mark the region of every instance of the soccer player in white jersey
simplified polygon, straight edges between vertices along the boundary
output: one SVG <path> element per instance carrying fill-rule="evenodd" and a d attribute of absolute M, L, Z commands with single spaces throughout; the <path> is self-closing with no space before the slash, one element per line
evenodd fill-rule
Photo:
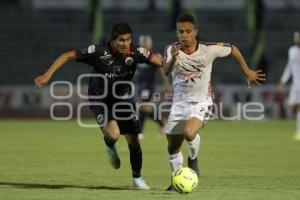
<path fill-rule="evenodd" d="M 294 43 L 296 44 L 289 48 L 288 55 L 288 61 L 280 80 L 280 82 L 278 86 L 279 91 L 282 91 L 283 87 L 289 79 L 291 76 L 292 78 L 292 82 L 289 95 L 288 103 L 292 108 L 296 110 L 296 121 L 297 127 L 296 134 L 294 137 L 295 140 L 299 140 L 300 142 L 300 32 L 295 32 L 294 35 Z"/>
<path fill-rule="evenodd" d="M 198 133 L 210 116 L 212 107 L 211 88 L 210 81 L 213 61 L 217 58 L 232 55 L 241 67 L 248 85 L 253 81 L 260 85 L 258 81 L 265 81 L 265 75 L 261 70 L 255 71 L 250 70 L 238 49 L 233 45 L 222 43 L 201 43 L 197 41 L 197 29 L 195 19 L 190 14 L 183 14 L 177 18 L 177 32 L 178 42 L 167 47 L 164 56 L 164 70 L 166 75 L 172 73 L 172 81 L 174 92 L 173 101 L 166 129 L 168 144 L 169 161 L 172 172 L 182 167 L 183 161 L 183 156 L 181 150 L 181 145 L 185 139 L 187 143 L 189 152 L 188 159 L 188 167 L 193 168 L 198 175 L 200 174 L 198 165 L 197 156 L 199 151 L 200 141 L 200 137 Z M 166 190 L 173 190 L 172 185 Z"/>

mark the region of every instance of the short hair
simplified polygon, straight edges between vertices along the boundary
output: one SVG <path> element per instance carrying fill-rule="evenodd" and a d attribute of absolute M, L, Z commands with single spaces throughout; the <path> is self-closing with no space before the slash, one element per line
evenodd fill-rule
<path fill-rule="evenodd" d="M 178 16 L 176 21 L 177 23 L 184 22 L 189 22 L 193 24 L 195 28 L 196 26 L 197 28 L 196 23 L 196 21 L 194 17 L 190 14 L 182 14 Z"/>
<path fill-rule="evenodd" d="M 115 24 L 112 29 L 111 34 L 111 39 L 113 40 L 115 40 L 119 37 L 118 36 L 125 34 L 132 34 L 132 31 L 129 25 L 125 23 L 121 22 L 116 24 Z"/>

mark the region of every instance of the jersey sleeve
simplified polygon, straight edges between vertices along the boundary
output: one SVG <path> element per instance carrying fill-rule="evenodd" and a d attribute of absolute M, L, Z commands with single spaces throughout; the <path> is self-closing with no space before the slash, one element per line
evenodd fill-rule
<path fill-rule="evenodd" d="M 136 50 L 138 61 L 138 63 L 150 63 L 152 55 L 154 54 L 149 50 L 143 47 L 140 47 L 136 49 L 137 51 Z"/>
<path fill-rule="evenodd" d="M 75 50 L 76 54 L 76 62 L 80 62 L 88 64 L 92 64 L 95 59 L 96 55 L 97 46 L 93 45 L 91 45 L 89 46 L 84 48 L 78 49 Z"/>
<path fill-rule="evenodd" d="M 165 48 L 163 58 L 163 62 L 165 63 L 169 62 L 172 58 L 171 49 L 172 49 L 172 45 L 169 45 Z"/>
<path fill-rule="evenodd" d="M 211 45 L 210 46 L 210 52 L 214 58 L 223 57 L 229 56 L 232 52 L 232 45 L 228 43 L 215 43 Z"/>

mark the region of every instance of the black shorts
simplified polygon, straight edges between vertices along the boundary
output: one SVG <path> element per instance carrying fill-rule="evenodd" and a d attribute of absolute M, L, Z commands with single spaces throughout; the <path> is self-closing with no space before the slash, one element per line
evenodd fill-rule
<path fill-rule="evenodd" d="M 136 109 L 134 101 L 130 99 L 130 100 L 103 99 L 100 100 L 96 99 L 90 99 L 90 104 L 91 102 L 90 108 L 92 111 L 100 128 L 104 128 L 107 124 L 109 121 L 113 120 L 117 121 L 120 131 L 121 134 L 137 134 L 141 133 L 141 127 L 136 113 Z"/>

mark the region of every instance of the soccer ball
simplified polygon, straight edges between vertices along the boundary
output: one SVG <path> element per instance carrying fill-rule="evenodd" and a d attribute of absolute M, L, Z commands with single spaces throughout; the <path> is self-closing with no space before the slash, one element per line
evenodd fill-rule
<path fill-rule="evenodd" d="M 187 167 L 183 167 L 173 172 L 171 179 L 172 185 L 175 190 L 180 193 L 185 194 L 195 191 L 198 185 L 198 177 L 194 170 L 191 170 L 193 169 Z"/>

